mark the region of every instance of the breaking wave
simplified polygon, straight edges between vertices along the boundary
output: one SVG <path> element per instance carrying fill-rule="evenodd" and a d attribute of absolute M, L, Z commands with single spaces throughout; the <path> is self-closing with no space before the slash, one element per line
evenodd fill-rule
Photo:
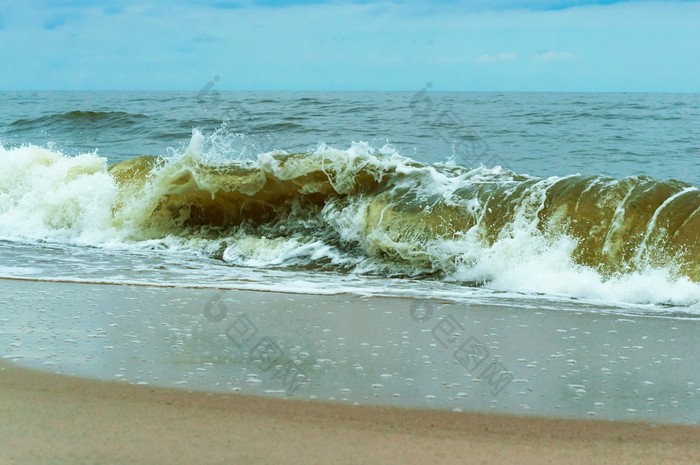
<path fill-rule="evenodd" d="M 0 162 L 6 168 L 0 175 L 0 235 L 6 239 L 38 239 L 98 246 L 112 242 L 137 246 L 154 240 L 203 253 L 237 266 L 328 270 L 384 276 L 435 279 L 510 291 L 535 292 L 640 303 L 692 305 L 700 301 L 700 190 L 684 182 L 637 177 L 615 179 L 601 176 L 579 175 L 542 179 L 514 173 L 500 167 L 469 169 L 449 163 L 427 165 L 400 155 L 390 145 L 378 149 L 359 142 L 344 150 L 321 145 L 308 153 L 269 152 L 258 155 L 256 160 L 226 157 L 209 138 L 195 131 L 188 147 L 168 157 L 140 156 L 111 166 L 95 153 L 69 157 L 55 151 L 31 145 L 10 149 L 0 148 Z"/>

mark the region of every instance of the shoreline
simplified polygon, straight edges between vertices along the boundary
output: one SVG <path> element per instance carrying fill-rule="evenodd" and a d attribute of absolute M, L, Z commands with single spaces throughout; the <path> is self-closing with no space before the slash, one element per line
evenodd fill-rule
<path fill-rule="evenodd" d="M 35 371 L 3 362 L 0 366 L 0 439 L 5 445 L 0 452 L 1 462 L 15 464 L 60 463 L 252 463 L 462 463 L 478 461 L 485 464 L 517 461 L 521 463 L 697 463 L 700 459 L 700 426 L 650 425 L 645 423 L 546 418 L 371 406 L 357 406 L 284 399 L 274 399 L 235 394 L 204 393 L 87 379 Z"/>
<path fill-rule="evenodd" d="M 311 296 L 240 291 L 213 291 L 0 280 L 0 346 L 0 463 L 27 465 L 126 464 L 224 464 L 465 463 L 562 463 L 659 464 L 700 463 L 700 429 L 695 402 L 698 355 L 692 350 L 700 322 L 679 323 L 673 320 L 488 306 L 476 303 L 468 306 L 434 302 L 427 313 L 419 314 L 419 301 L 351 296 Z M 487 379 L 455 356 L 454 331 L 442 331 L 446 323 L 463 326 L 462 338 L 488 350 L 487 360 L 508 370 Z M 306 375 L 297 386 L 274 375 L 276 367 L 291 363 Z M 279 351 L 274 363 L 251 356 L 258 339 Z"/>
<path fill-rule="evenodd" d="M 594 313 L 486 305 L 476 302 L 470 305 L 377 297 L 296 295 L 247 291 L 213 291 L 0 280 L 0 349 L 0 356 L 27 368 L 94 379 L 188 390 L 367 405 L 559 418 L 642 421 L 652 424 L 700 424 L 700 407 L 695 400 L 700 393 L 699 354 L 692 349 L 700 331 L 700 322 Z"/>

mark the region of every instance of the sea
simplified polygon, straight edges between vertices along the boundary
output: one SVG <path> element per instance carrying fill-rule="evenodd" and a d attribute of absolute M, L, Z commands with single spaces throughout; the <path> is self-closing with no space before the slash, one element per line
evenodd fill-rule
<path fill-rule="evenodd" d="M 684 318 L 700 317 L 700 94 L 438 92 L 430 82 L 412 92 L 230 92 L 218 90 L 215 78 L 193 92 L 1 92 L 0 100 L 0 278 L 99 284 L 130 284 L 163 287 L 273 291 L 310 295 L 344 294 L 491 303 L 507 301 L 511 307 L 602 311 Z"/>

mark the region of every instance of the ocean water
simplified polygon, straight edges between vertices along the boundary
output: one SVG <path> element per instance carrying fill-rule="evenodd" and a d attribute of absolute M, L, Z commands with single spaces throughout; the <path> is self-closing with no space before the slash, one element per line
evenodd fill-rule
<path fill-rule="evenodd" d="M 214 80 L 197 92 L 118 92 L 2 93 L 0 124 L 0 278 L 231 289 L 273 290 L 309 294 L 357 294 L 440 299 L 459 302 L 507 302 L 514 307 L 577 309 L 589 301 L 591 310 L 689 317 L 700 315 L 700 94 L 440 93 L 428 85 L 415 92 L 391 93 L 255 92 L 217 92 Z"/>

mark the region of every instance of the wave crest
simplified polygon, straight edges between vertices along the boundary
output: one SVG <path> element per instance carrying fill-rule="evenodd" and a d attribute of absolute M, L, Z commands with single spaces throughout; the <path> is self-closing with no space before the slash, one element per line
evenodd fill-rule
<path fill-rule="evenodd" d="M 0 151 L 2 161 L 15 159 L 14 176 L 0 177 L 0 226 L 9 234 L 18 233 L 17 224 L 32 223 L 22 234 L 87 238 L 135 242 L 170 237 L 231 263 L 246 266 L 281 266 L 352 271 L 387 276 L 432 277 L 502 289 L 688 305 L 700 300 L 700 191 L 687 183 L 638 177 L 620 179 L 577 175 L 539 179 L 499 168 L 471 170 L 450 164 L 423 164 L 402 156 L 388 146 L 378 150 L 365 143 L 355 143 L 345 151 L 322 145 L 310 153 L 267 152 L 259 155 L 256 160 L 233 159 L 203 151 L 206 137 L 196 132 L 184 152 L 167 158 L 142 156 L 107 167 L 103 159 L 90 154 L 72 158 L 32 146 Z M 659 281 L 655 289 L 649 290 L 649 281 Z"/>

